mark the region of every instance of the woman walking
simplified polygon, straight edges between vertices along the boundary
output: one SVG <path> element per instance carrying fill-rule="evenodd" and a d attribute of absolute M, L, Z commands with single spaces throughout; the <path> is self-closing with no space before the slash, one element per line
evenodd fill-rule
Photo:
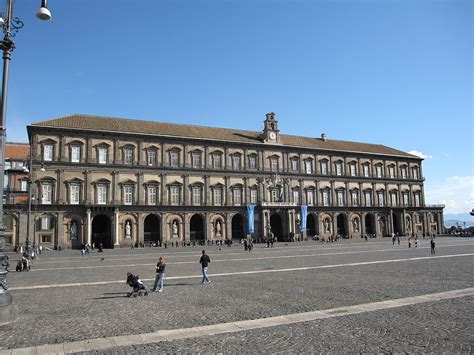
<path fill-rule="evenodd" d="M 158 262 L 156 266 L 156 275 L 154 285 L 152 289 L 152 293 L 156 291 L 157 285 L 159 285 L 158 292 L 162 292 L 163 290 L 163 284 L 165 272 L 166 263 L 164 258 L 160 256 Z"/>

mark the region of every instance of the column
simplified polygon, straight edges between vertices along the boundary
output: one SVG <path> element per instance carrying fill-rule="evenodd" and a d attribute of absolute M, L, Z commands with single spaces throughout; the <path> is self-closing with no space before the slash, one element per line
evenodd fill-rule
<path fill-rule="evenodd" d="M 118 164 L 119 162 L 119 144 L 118 139 L 114 139 L 113 145 L 114 153 L 114 161 L 113 159 L 114 164 Z"/>
<path fill-rule="evenodd" d="M 225 185 L 223 193 L 224 197 L 224 204 L 225 206 L 229 206 L 230 205 L 229 190 L 229 176 L 224 176 Z"/>
<path fill-rule="evenodd" d="M 86 213 L 87 218 L 86 221 L 87 230 L 86 239 L 86 244 L 92 245 L 91 244 L 92 226 L 91 214 L 91 210 L 87 208 Z"/>
<path fill-rule="evenodd" d="M 393 220 L 393 212 L 390 208 L 389 214 L 388 212 L 387 223 L 387 230 L 388 234 L 392 235 L 394 233 Z"/>
<path fill-rule="evenodd" d="M 141 172 L 137 174 L 137 197 L 138 205 L 144 205 L 144 195 L 143 176 L 143 172 L 142 174 Z"/>
<path fill-rule="evenodd" d="M 161 205 L 168 205 L 168 201 L 167 184 L 167 177 L 165 173 L 161 173 L 160 176 L 160 191 L 161 195 L 160 199 Z"/>
<path fill-rule="evenodd" d="M 331 198 L 330 205 L 332 206 L 336 206 L 336 202 L 335 189 L 335 182 L 333 179 L 331 182 L 331 192 L 330 190 Z"/>
<path fill-rule="evenodd" d="M 62 212 L 58 212 L 56 218 L 57 218 L 57 222 L 56 227 L 57 225 L 56 232 L 56 243 L 57 248 L 61 247 L 61 249 L 64 249 L 64 221 L 63 214 Z"/>
<path fill-rule="evenodd" d="M 140 140 L 138 143 L 138 153 L 137 151 L 138 157 L 138 165 L 144 165 L 143 156 L 143 141 Z"/>
<path fill-rule="evenodd" d="M 186 168 L 190 166 L 192 165 L 189 162 L 190 158 L 189 153 L 189 147 L 186 143 L 184 146 L 184 167 Z"/>
<path fill-rule="evenodd" d="M 184 205 L 189 206 L 190 204 L 190 200 L 189 185 L 189 175 L 184 175 L 182 176 L 183 180 L 183 200 Z"/>
<path fill-rule="evenodd" d="M 112 188 L 113 204 L 120 204 L 120 186 L 119 188 L 120 173 L 117 171 L 113 171 L 112 174 Z"/>
<path fill-rule="evenodd" d="M 212 237 L 212 225 L 210 221 L 209 214 L 207 211 L 205 214 L 205 218 L 204 225 L 205 233 L 204 240 L 210 240 Z"/>
<path fill-rule="evenodd" d="M 213 205 L 212 204 L 211 193 L 210 189 L 211 191 L 209 184 L 210 186 L 210 175 L 204 175 L 204 205 L 209 206 Z"/>
<path fill-rule="evenodd" d="M 247 205 L 249 200 L 249 195 L 248 197 L 249 192 L 248 185 L 248 177 L 245 177 L 243 178 L 244 182 L 244 189 L 242 199 L 243 197 L 243 205 Z"/>
<path fill-rule="evenodd" d="M 226 214 L 225 219 L 225 235 L 226 239 L 232 239 L 232 222 L 230 214 Z"/>
<path fill-rule="evenodd" d="M 59 204 L 63 204 L 65 201 L 65 197 L 64 178 L 64 169 L 59 169 L 56 171 L 57 175 L 57 203 Z"/>
<path fill-rule="evenodd" d="M 352 203 L 350 203 L 350 198 L 349 191 L 348 182 L 345 182 L 345 206 L 347 206 L 347 207 L 352 205 Z"/>
<path fill-rule="evenodd" d="M 61 136 L 60 139 L 59 156 L 59 161 L 65 161 L 66 159 L 66 140 L 64 136 Z"/>
<path fill-rule="evenodd" d="M 167 214 L 166 213 L 162 213 L 160 217 L 160 238 L 162 243 L 167 240 L 169 239 L 168 236 L 169 227 L 167 223 L 166 222 L 166 218 Z"/>
<path fill-rule="evenodd" d="M 376 212 L 374 213 L 375 225 L 375 236 L 378 237 L 379 237 L 380 233 L 380 229 L 379 222 L 378 213 Z"/>
<path fill-rule="evenodd" d="M 183 239 L 186 241 L 190 240 L 190 230 L 189 215 L 190 214 L 186 213 L 184 214 L 184 235 Z M 181 229 L 183 226 L 180 226 Z"/>
<path fill-rule="evenodd" d="M 118 246 L 119 244 L 119 210 L 120 209 L 116 208 L 114 210 L 114 246 Z"/>
<path fill-rule="evenodd" d="M 81 161 L 83 162 L 87 162 L 86 161 L 90 163 L 93 162 L 92 149 L 92 138 L 88 137 L 86 141 L 86 151 L 84 152 L 85 156 L 86 157 L 81 157 Z"/>
<path fill-rule="evenodd" d="M 208 151 L 209 147 L 207 146 L 205 146 L 204 149 L 204 169 L 207 169 L 208 167 L 208 162 L 209 158 Z"/>
<path fill-rule="evenodd" d="M 228 168 L 228 151 L 227 147 L 224 147 L 224 152 L 223 163 L 224 167 L 223 165 L 224 170 L 227 170 Z"/>
<path fill-rule="evenodd" d="M 320 206 L 321 204 L 321 199 L 320 184 L 319 180 L 315 180 L 316 189 L 315 194 L 315 204 L 316 206 Z M 319 217 L 318 218 L 319 220 Z"/>
<path fill-rule="evenodd" d="M 333 226 L 332 230 L 332 234 L 335 235 L 337 234 L 337 221 L 336 214 L 334 213 L 331 214 L 332 218 Z"/>
<path fill-rule="evenodd" d="M 141 244 L 139 243 L 144 243 L 144 229 L 142 219 L 143 214 L 139 212 L 137 215 L 137 240 L 134 242 Z"/>
<path fill-rule="evenodd" d="M 305 183 L 304 179 L 300 179 L 299 181 L 300 185 L 300 204 L 306 204 L 306 194 L 304 192 Z"/>
<path fill-rule="evenodd" d="M 164 144 L 162 143 L 160 144 L 161 160 L 160 165 L 161 167 L 165 166 L 165 159 Z"/>
<path fill-rule="evenodd" d="M 366 214 L 364 213 L 362 213 L 361 216 L 361 236 L 364 236 L 366 233 L 365 218 Z"/>
<path fill-rule="evenodd" d="M 86 170 L 83 172 L 84 178 L 84 203 L 88 204 L 93 203 L 92 192 L 92 188 L 90 180 L 90 170 Z"/>

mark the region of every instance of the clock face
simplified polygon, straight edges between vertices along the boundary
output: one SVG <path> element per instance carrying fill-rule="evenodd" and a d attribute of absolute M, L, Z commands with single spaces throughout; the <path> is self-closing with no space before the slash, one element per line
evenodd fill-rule
<path fill-rule="evenodd" d="M 276 134 L 274 132 L 270 132 L 269 135 L 270 139 L 275 139 L 276 138 Z"/>

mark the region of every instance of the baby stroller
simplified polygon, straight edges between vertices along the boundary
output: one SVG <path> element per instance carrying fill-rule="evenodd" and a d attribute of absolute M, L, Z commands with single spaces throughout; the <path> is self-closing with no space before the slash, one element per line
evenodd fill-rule
<path fill-rule="evenodd" d="M 138 275 L 134 275 L 128 271 L 127 275 L 127 279 L 126 283 L 131 287 L 132 287 L 132 291 L 131 291 L 127 293 L 127 297 L 147 296 L 149 291 L 145 284 L 140 280 Z"/>

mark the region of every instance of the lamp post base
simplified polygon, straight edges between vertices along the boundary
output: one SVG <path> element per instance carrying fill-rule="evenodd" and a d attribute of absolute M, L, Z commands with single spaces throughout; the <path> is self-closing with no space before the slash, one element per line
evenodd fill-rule
<path fill-rule="evenodd" d="M 8 264 L 7 256 L 3 252 L 3 250 L 5 243 L 2 230 L 0 230 L 0 325 L 6 324 L 12 322 L 16 320 L 16 309 L 13 303 L 13 299 L 10 293 L 6 284 L 6 276 L 8 272 L 6 268 Z"/>

